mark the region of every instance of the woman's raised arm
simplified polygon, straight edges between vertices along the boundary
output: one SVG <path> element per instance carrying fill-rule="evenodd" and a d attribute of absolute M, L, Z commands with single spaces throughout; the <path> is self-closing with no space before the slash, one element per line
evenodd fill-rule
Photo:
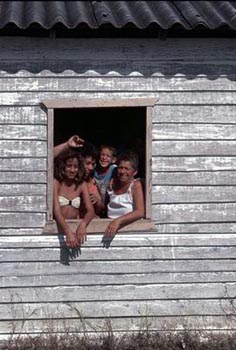
<path fill-rule="evenodd" d="M 71 147 L 73 148 L 82 147 L 84 144 L 84 140 L 82 139 L 77 135 L 74 135 L 68 139 L 68 141 L 58 145 L 54 147 L 53 152 L 53 156 L 54 158 L 58 157 L 61 153 L 67 150 Z"/>

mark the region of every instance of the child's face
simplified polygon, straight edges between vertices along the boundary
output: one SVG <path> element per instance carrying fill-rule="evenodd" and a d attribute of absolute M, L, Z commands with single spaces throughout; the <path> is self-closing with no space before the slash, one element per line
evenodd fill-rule
<path fill-rule="evenodd" d="M 111 150 L 107 148 L 103 148 L 101 151 L 99 161 L 99 163 L 102 168 L 106 168 L 110 166 L 113 162 L 113 155 Z"/>
<path fill-rule="evenodd" d="M 66 161 L 65 166 L 65 178 L 69 179 L 70 180 L 74 180 L 77 174 L 78 174 L 79 168 L 79 163 L 77 158 L 70 158 Z"/>
<path fill-rule="evenodd" d="M 121 160 L 118 165 L 117 171 L 117 175 L 120 181 L 127 183 L 133 180 L 135 175 L 137 174 L 137 170 L 135 170 L 130 161 L 125 161 Z"/>
<path fill-rule="evenodd" d="M 89 156 L 90 157 L 85 157 L 84 161 L 84 165 L 87 177 L 88 176 L 93 172 L 93 171 L 96 165 L 96 162 L 94 158 L 93 160 L 93 158 Z"/>

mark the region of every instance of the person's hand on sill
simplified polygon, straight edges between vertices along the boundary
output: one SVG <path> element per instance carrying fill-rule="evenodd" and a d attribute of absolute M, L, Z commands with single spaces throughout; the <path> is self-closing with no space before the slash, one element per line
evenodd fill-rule
<path fill-rule="evenodd" d="M 78 240 L 75 234 L 76 233 L 74 233 L 71 231 L 70 231 L 66 233 L 66 244 L 68 248 L 75 248 L 79 247 Z"/>
<path fill-rule="evenodd" d="M 76 231 L 76 235 L 79 246 L 85 243 L 86 240 L 87 242 L 87 240 L 86 223 L 82 221 L 81 221 Z"/>
<path fill-rule="evenodd" d="M 110 222 L 105 231 L 104 237 L 107 238 L 111 238 L 115 236 L 115 235 L 121 227 L 121 223 L 120 218 L 118 218 Z"/>

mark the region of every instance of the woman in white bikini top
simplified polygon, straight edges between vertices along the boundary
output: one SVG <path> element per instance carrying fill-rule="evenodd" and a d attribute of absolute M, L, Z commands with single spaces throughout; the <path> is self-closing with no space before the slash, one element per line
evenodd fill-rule
<path fill-rule="evenodd" d="M 60 206 L 65 206 L 70 205 L 75 208 L 78 209 L 79 209 L 81 201 L 80 197 L 76 197 L 71 200 L 68 199 L 62 196 L 59 196 L 58 198 Z"/>
<path fill-rule="evenodd" d="M 72 248 L 76 248 L 86 240 L 86 228 L 88 224 L 94 216 L 94 211 L 89 196 L 87 184 L 84 182 L 85 176 L 85 171 L 83 162 L 78 152 L 70 151 L 70 150 L 63 153 L 56 159 L 55 168 L 54 190 L 53 195 L 53 205 L 54 217 L 61 231 L 65 233 L 67 245 Z M 80 219 L 79 210 L 82 197 L 85 208 L 85 214 L 78 224 L 78 227 L 74 233 L 66 220 L 71 219 Z"/>

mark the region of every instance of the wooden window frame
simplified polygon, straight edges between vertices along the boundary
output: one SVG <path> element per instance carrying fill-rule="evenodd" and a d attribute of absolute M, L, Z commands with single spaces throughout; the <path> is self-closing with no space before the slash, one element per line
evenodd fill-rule
<path fill-rule="evenodd" d="M 47 155 L 47 221 L 45 226 L 43 232 L 49 234 L 58 233 L 57 227 L 55 221 L 53 218 L 53 158 L 54 136 L 54 110 L 59 109 L 99 108 L 134 107 L 146 107 L 146 140 L 145 187 L 145 219 L 141 219 L 125 227 L 119 231 L 156 231 L 155 226 L 152 220 L 152 178 L 151 174 L 152 156 L 152 120 L 153 108 L 157 102 L 157 99 L 151 98 L 134 98 L 132 99 L 60 99 L 46 100 L 41 103 L 41 107 L 46 111 L 47 115 L 48 134 Z M 88 233 L 104 232 L 105 228 L 112 219 L 93 219 L 88 226 Z M 67 222 L 73 227 L 78 224 L 78 220 L 68 220 Z"/>

